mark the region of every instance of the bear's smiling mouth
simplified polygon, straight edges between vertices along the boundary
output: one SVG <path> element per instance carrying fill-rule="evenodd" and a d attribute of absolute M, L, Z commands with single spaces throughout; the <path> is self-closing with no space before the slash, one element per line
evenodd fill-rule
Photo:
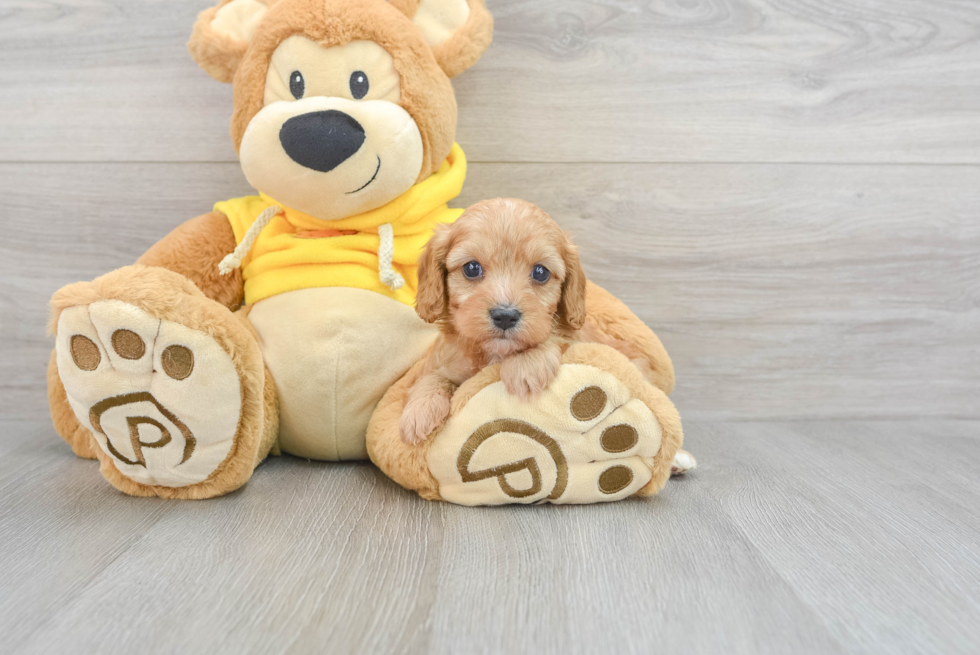
<path fill-rule="evenodd" d="M 362 190 L 371 184 L 376 178 L 380 170 L 381 165 L 381 161 L 380 156 L 377 156 L 377 167 L 374 173 L 370 179 L 363 185 L 357 189 L 345 193 L 348 195 L 356 193 Z"/>

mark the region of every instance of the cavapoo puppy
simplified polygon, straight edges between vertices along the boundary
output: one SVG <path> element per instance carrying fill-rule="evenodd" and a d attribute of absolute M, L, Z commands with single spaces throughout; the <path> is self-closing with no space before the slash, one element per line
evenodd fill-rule
<path fill-rule="evenodd" d="M 423 320 L 440 325 L 440 335 L 428 353 L 420 378 L 414 383 L 400 421 L 400 435 L 406 443 L 419 444 L 449 416 L 451 397 L 458 386 L 489 364 L 500 363 L 501 380 L 508 392 L 527 400 L 547 388 L 557 374 L 563 352 L 572 341 L 600 341 L 617 348 L 629 357 L 640 356 L 632 344 L 594 337 L 586 325 L 586 280 L 575 245 L 553 220 L 537 206 L 524 200 L 498 198 L 474 204 L 454 223 L 438 229 L 419 260 L 416 311 Z"/>

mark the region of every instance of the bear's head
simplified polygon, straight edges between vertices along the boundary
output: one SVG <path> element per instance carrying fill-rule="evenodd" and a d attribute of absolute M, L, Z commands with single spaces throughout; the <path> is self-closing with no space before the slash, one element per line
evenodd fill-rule
<path fill-rule="evenodd" d="M 368 211 L 388 203 L 437 170 L 450 152 L 455 136 L 457 109 L 450 78 L 474 64 L 491 42 L 493 23 L 481 0 L 224 0 L 200 14 L 188 46 L 195 60 L 213 79 L 234 84 L 234 106 L 230 131 L 246 177 L 253 187 L 291 208 L 323 220 L 335 220 Z"/>

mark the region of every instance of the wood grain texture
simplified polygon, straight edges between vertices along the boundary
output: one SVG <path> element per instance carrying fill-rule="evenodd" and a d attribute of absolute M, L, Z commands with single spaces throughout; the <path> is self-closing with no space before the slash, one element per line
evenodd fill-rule
<path fill-rule="evenodd" d="M 699 454 L 702 468 L 687 480 L 674 480 L 659 497 L 601 506 L 474 509 L 419 501 L 367 465 L 313 463 L 285 456 L 265 463 L 242 490 L 218 501 L 184 502 L 126 498 L 107 487 L 93 462 L 78 460 L 49 433 L 0 460 L 0 620 L 6 652 L 135 652 L 300 653 L 315 652 L 456 653 L 971 653 L 980 634 L 977 506 L 962 503 L 980 490 L 973 473 L 980 464 L 980 422 L 816 422 L 719 424 L 687 423 L 688 444 Z M 4 434 L 24 427 L 3 424 Z"/>
<path fill-rule="evenodd" d="M 460 206 L 488 197 L 508 194 L 538 202 L 577 238 L 588 274 L 628 303 L 663 339 L 679 373 L 675 401 L 685 418 L 713 419 L 950 417 L 980 419 L 980 309 L 980 167 L 765 165 L 588 165 L 474 164 Z M 61 285 L 95 276 L 128 263 L 184 219 L 209 210 L 214 201 L 250 192 L 236 164 L 113 164 L 91 165 L 0 165 L 0 193 L 6 200 L 8 238 L 0 242 L 0 271 L 7 284 L 0 288 L 0 339 L 15 346 L 0 362 L 1 403 L 11 417 L 30 418 L 46 411 L 41 389 L 51 341 L 43 335 L 47 298 Z"/>
<path fill-rule="evenodd" d="M 219 500 L 187 502 L 126 498 L 103 481 L 94 462 L 76 459 L 50 428 L 43 386 L 51 340 L 44 336 L 48 298 L 59 287 L 128 264 L 169 230 L 223 199 L 249 193 L 227 135 L 232 90 L 207 78 L 184 49 L 195 15 L 212 0 L 11 0 L 0 8 L 0 393 L 0 649 L 5 653 L 596 653 L 973 653 L 980 638 L 980 482 L 980 21 L 980 2 L 967 0 L 488 0 L 496 21 L 495 44 L 476 67 L 455 80 L 460 108 L 459 139 L 472 163 L 460 205 L 499 195 L 529 198 L 548 210 L 579 241 L 589 275 L 621 297 L 658 332 L 675 361 L 686 442 L 701 467 L 654 498 L 605 506 L 474 509 L 422 502 L 365 464 L 323 464 L 286 457 L 265 462 L 242 490 Z"/>
<path fill-rule="evenodd" d="M 496 22 L 495 43 L 482 61 L 457 80 L 460 108 L 459 138 L 473 161 L 615 162 L 748 161 L 980 163 L 980 6 L 973 0 L 489 0 Z M 200 72 L 183 47 L 196 14 L 213 1 L 109 0 L 15 0 L 0 12 L 0 161 L 234 161 L 227 131 L 232 91 Z"/>
<path fill-rule="evenodd" d="M 980 573 L 976 544 L 980 536 L 975 509 L 953 499 L 962 493 L 975 500 L 980 488 L 973 474 L 980 450 L 977 423 L 935 423 L 917 421 L 906 423 L 861 424 L 829 422 L 733 426 L 707 426 L 695 432 L 719 465 L 709 464 L 698 479 L 722 505 L 736 526 L 795 590 L 797 597 L 815 610 L 834 637 L 853 652 L 968 652 L 975 647 L 978 606 L 974 600 Z"/>

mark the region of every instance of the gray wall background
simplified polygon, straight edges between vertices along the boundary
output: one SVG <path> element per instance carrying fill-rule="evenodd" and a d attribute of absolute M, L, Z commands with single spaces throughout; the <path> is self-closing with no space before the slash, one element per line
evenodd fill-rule
<path fill-rule="evenodd" d="M 459 139 L 472 164 L 461 204 L 502 194 L 537 201 L 579 239 L 591 277 L 624 299 L 662 337 L 678 368 L 676 401 L 685 419 L 752 419 L 933 417 L 976 418 L 980 413 L 980 128 L 980 8 L 974 0 L 646 0 L 491 0 L 496 22 L 495 43 L 477 66 L 456 80 L 460 109 Z M 181 221 L 207 211 L 215 201 L 249 192 L 227 135 L 232 89 L 208 79 L 183 49 L 195 16 L 209 2 L 94 0 L 83 2 L 18 1 L 0 11 L 0 195 L 4 237 L 0 242 L 0 411 L 10 418 L 34 419 L 46 411 L 42 384 L 50 340 L 44 336 L 47 297 L 59 286 L 127 264 Z"/>

